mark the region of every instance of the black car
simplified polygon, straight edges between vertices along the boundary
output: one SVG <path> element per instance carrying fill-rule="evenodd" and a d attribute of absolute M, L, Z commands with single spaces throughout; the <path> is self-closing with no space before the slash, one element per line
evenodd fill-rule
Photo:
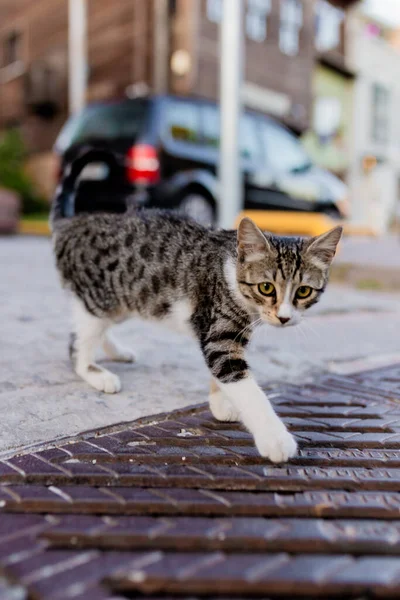
<path fill-rule="evenodd" d="M 74 158 L 82 146 L 95 145 L 112 150 L 115 154 L 115 165 L 93 164 L 87 166 L 81 176 L 80 190 L 91 190 L 91 196 L 99 207 L 107 205 L 108 209 L 124 210 L 127 193 L 143 206 L 180 209 L 204 224 L 215 223 L 220 193 L 218 187 L 217 170 L 219 155 L 220 110 L 217 104 L 205 100 L 170 96 L 129 99 L 90 105 L 66 123 L 57 140 L 54 150 L 60 155 L 61 164 Z M 270 118 L 245 110 L 240 121 L 240 147 L 244 177 L 244 209 L 322 212 L 334 217 L 340 217 L 338 206 L 344 185 L 333 176 L 313 165 L 298 139 L 287 129 Z"/>

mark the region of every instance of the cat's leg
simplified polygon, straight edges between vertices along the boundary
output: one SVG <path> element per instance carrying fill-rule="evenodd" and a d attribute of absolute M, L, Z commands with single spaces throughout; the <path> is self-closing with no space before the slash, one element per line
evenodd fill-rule
<path fill-rule="evenodd" d="M 213 378 L 211 382 L 209 398 L 210 411 L 217 420 L 224 422 L 234 422 L 240 420 L 240 416 L 238 411 L 229 399 L 219 387 Z"/>
<path fill-rule="evenodd" d="M 117 342 L 111 334 L 107 331 L 104 335 L 103 343 L 103 347 L 104 351 L 109 359 L 114 361 L 121 362 L 126 362 L 130 363 L 135 361 L 135 355 L 130 349 L 125 347 Z"/>
<path fill-rule="evenodd" d="M 297 446 L 296 442 L 274 410 L 269 400 L 253 378 L 244 359 L 244 348 L 233 339 L 224 341 L 219 350 L 216 349 L 216 342 L 202 349 L 208 366 L 220 390 L 232 404 L 234 408 L 240 415 L 240 419 L 253 436 L 258 450 L 262 456 L 269 458 L 273 463 L 285 462 L 296 454 Z"/>
<path fill-rule="evenodd" d="M 121 383 L 119 378 L 108 370 L 103 368 L 95 362 L 94 358 L 96 349 L 102 341 L 105 332 L 110 324 L 107 320 L 96 317 L 89 313 L 81 302 L 76 299 L 73 303 L 73 312 L 74 332 L 71 337 L 70 354 L 76 373 L 97 390 L 108 393 L 115 393 L 121 391 Z"/>
<path fill-rule="evenodd" d="M 270 402 L 251 375 L 246 376 L 248 377 L 227 383 L 220 382 L 221 389 L 239 411 L 242 422 L 254 437 L 255 443 L 260 454 L 268 458 L 273 462 L 284 462 L 295 455 L 297 450 L 297 443 L 282 421 L 276 414 Z"/>

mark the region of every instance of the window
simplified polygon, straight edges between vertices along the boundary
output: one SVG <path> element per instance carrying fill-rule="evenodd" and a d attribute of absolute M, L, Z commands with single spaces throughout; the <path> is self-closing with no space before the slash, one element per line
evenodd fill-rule
<path fill-rule="evenodd" d="M 175 0 L 168 0 L 168 13 L 170 17 L 172 17 L 176 15 L 177 8 L 176 3 L 177 5 L 177 1 Z"/>
<path fill-rule="evenodd" d="M 246 33 L 249 39 L 258 42 L 264 42 L 267 36 L 267 18 L 271 10 L 271 0 L 248 0 L 248 7 L 246 15 Z"/>
<path fill-rule="evenodd" d="M 289 56 L 294 56 L 298 54 L 299 50 L 299 40 L 300 32 L 303 22 L 303 13 L 301 0 L 280 0 L 280 19 L 279 42 L 280 50 L 285 54 Z"/>
<path fill-rule="evenodd" d="M 263 141 L 263 145 L 267 160 L 273 169 L 279 172 L 289 172 L 293 173 L 305 171 L 311 166 L 310 160 L 306 152 L 296 137 L 286 130 L 270 122 L 263 121 L 260 129 Z"/>
<path fill-rule="evenodd" d="M 216 23 L 220 23 L 222 19 L 222 15 L 223 9 L 222 4 L 222 0 L 207 0 L 207 18 L 212 22 Z"/>
<path fill-rule="evenodd" d="M 261 158 L 261 149 L 259 145 L 255 120 L 249 115 L 245 114 L 241 117 L 239 129 L 239 138 L 241 157 L 248 160 L 256 160 Z M 220 141 L 220 113 L 219 108 L 212 106 L 203 106 L 203 139 L 205 144 L 210 147 L 218 148 Z"/>
<path fill-rule="evenodd" d="M 389 90 L 380 84 L 374 84 L 372 90 L 372 140 L 379 143 L 384 143 L 388 142 L 389 132 L 390 95 Z"/>
<path fill-rule="evenodd" d="M 6 36 L 4 40 L 3 47 L 3 66 L 8 66 L 13 64 L 17 62 L 21 59 L 20 53 L 21 45 L 21 34 L 15 31 L 13 31 Z"/>
<path fill-rule="evenodd" d="M 189 143 L 193 144 L 200 143 L 201 134 L 200 133 L 200 117 L 199 108 L 194 104 L 187 102 L 170 102 L 167 107 L 166 114 L 167 129 L 170 136 L 176 141 Z"/>
<path fill-rule="evenodd" d="M 258 42 L 263 42 L 267 36 L 267 20 L 268 16 L 271 11 L 271 0 L 247 0 L 247 9 L 245 19 L 245 26 L 247 37 L 252 40 Z M 207 17 L 209 21 L 219 24 L 222 20 L 223 6 L 222 0 L 207 0 Z"/>
<path fill-rule="evenodd" d="M 318 137 L 321 144 L 324 145 L 331 143 L 333 138 L 339 133 L 343 116 L 343 107 L 341 99 L 337 96 L 321 95 L 316 98 L 314 103 L 313 118 L 313 130 Z"/>
<path fill-rule="evenodd" d="M 328 3 L 326 0 L 319 0 L 315 8 L 315 27 L 316 41 L 315 41 L 317 50 L 324 52 L 337 48 L 339 46 L 341 38 L 341 27 L 344 17 L 344 12 Z"/>

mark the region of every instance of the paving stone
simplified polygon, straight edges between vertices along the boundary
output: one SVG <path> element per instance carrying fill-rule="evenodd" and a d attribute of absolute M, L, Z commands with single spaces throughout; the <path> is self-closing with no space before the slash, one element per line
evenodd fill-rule
<path fill-rule="evenodd" d="M 38 457 L 33 454 L 29 454 L 9 459 L 7 463 L 18 470 L 24 478 L 25 482 L 40 483 L 44 481 L 49 483 L 58 476 L 68 476 L 68 471 L 62 469 L 44 458 L 40 458 L 40 453 Z"/>
<path fill-rule="evenodd" d="M 230 554 L 220 553 L 198 554 L 162 553 L 157 559 L 146 565 L 121 571 L 106 579 L 113 590 L 121 592 L 136 592 L 150 594 L 163 592 L 174 593 L 184 589 L 186 593 L 197 593 L 201 595 L 247 593 L 261 595 L 266 593 L 273 595 L 292 594 L 294 598 L 309 595 L 319 598 L 334 593 L 341 596 L 352 597 L 356 594 L 368 593 L 371 589 L 381 597 L 396 597 L 400 592 L 400 564 L 398 558 L 355 558 L 349 555 L 289 555 L 284 553 L 267 555 L 257 554 Z M 137 554 L 136 560 L 138 564 L 140 558 Z"/>
<path fill-rule="evenodd" d="M 24 482 L 25 478 L 25 475 L 10 464 L 4 461 L 0 461 L 0 480 L 4 482 L 5 481 L 12 483 L 17 483 Z"/>
<path fill-rule="evenodd" d="M 237 423 L 216 423 L 205 405 L 94 433 L 63 443 L 54 443 L 48 448 L 0 461 L 0 566 L 4 581 L 0 579 L 0 598 L 15 586 L 31 599 L 121 600 L 146 594 L 150 599 L 239 599 L 345 598 L 359 600 L 400 596 L 400 366 L 347 377 L 327 375 L 315 383 L 300 387 L 286 385 L 274 390 L 271 400 L 299 441 L 299 454 L 287 465 L 272 465 L 257 454 L 251 436 Z"/>
<path fill-rule="evenodd" d="M 387 522 L 362 519 L 354 520 L 337 519 L 332 521 L 322 519 L 241 517 L 229 518 L 183 517 L 130 517 L 108 516 L 87 517 L 76 515 L 72 517 L 65 516 L 57 523 L 47 528 L 41 535 L 53 548 L 94 548 L 126 550 L 139 549 L 159 549 L 171 551 L 190 551 L 195 548 L 208 551 L 219 550 L 238 552 L 244 547 L 247 551 L 272 552 L 334 553 L 339 552 L 374 554 L 400 555 L 400 520 Z"/>
<path fill-rule="evenodd" d="M 27 591 L 21 586 L 17 585 L 13 585 L 12 582 L 9 582 L 4 579 L 0 577 L 0 600 L 27 600 Z"/>

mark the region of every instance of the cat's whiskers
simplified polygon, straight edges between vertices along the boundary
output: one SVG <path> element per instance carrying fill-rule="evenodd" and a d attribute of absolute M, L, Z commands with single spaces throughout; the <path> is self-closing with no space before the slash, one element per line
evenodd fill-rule
<path fill-rule="evenodd" d="M 321 339 L 321 333 L 315 329 L 313 325 L 310 321 L 311 320 L 305 320 L 307 321 L 303 321 L 304 325 L 305 328 L 316 337 L 317 341 Z"/>
<path fill-rule="evenodd" d="M 306 333 L 302 327 L 303 323 L 303 322 L 298 325 L 298 326 L 294 328 L 298 337 L 298 339 L 302 346 L 304 346 L 304 343 L 308 345 L 308 339 Z"/>
<path fill-rule="evenodd" d="M 239 337 L 239 343 L 241 343 L 241 341 L 246 332 L 249 331 L 253 330 L 253 335 L 254 333 L 254 329 L 256 329 L 258 325 L 262 322 L 262 318 L 261 317 L 253 321 L 244 327 L 236 336 L 234 340 L 234 343 Z M 231 364 L 232 353 L 230 349 L 228 357 L 229 362 L 230 366 Z"/>
<path fill-rule="evenodd" d="M 239 335 L 241 336 L 239 340 L 240 342 L 247 331 L 254 330 L 253 333 L 255 333 L 255 331 L 258 326 L 262 322 L 262 318 L 260 316 L 259 318 L 252 322 L 241 330 L 237 336 L 236 335 L 235 342 Z"/>
<path fill-rule="evenodd" d="M 252 340 L 255 340 L 257 335 L 259 334 L 261 330 L 260 326 L 264 324 L 264 322 L 262 318 L 260 318 L 256 320 L 253 325 L 254 329 L 253 333 Z"/>

